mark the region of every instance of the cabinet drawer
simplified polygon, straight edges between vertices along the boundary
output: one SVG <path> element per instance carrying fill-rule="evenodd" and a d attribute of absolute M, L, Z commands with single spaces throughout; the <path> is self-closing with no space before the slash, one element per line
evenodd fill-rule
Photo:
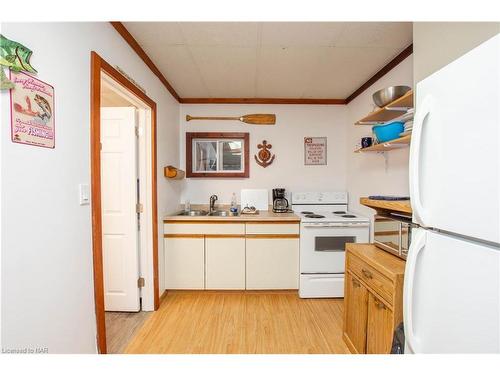
<path fill-rule="evenodd" d="M 245 235 L 245 224 L 237 222 L 204 223 L 181 223 L 177 222 L 173 223 L 168 223 L 168 222 L 164 224 L 164 233 L 168 235 L 169 234 L 212 234 L 217 235 L 232 234 L 236 234 Z"/>
<path fill-rule="evenodd" d="M 356 275 L 372 289 L 377 293 L 386 301 L 392 305 L 393 301 L 394 286 L 392 280 L 388 278 L 359 258 L 349 253 L 347 254 L 347 267 L 352 273 Z"/>
<path fill-rule="evenodd" d="M 295 223 L 281 223 L 277 224 L 271 223 L 272 224 L 262 223 L 246 223 L 246 234 L 294 234 L 298 235 L 300 231 L 300 225 Z"/>

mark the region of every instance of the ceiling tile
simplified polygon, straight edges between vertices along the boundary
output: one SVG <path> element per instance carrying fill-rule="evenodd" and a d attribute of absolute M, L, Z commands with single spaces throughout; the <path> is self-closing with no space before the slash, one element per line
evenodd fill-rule
<path fill-rule="evenodd" d="M 338 22 L 335 23 L 331 22 L 267 22 L 262 24 L 262 46 L 334 46 L 346 23 Z"/>
<path fill-rule="evenodd" d="M 400 48 L 408 46 L 412 43 L 412 22 L 353 22 L 346 24 L 335 46 L 342 47 L 377 47 Z"/>
<path fill-rule="evenodd" d="M 181 30 L 177 22 L 126 22 L 123 24 L 139 43 L 142 47 L 146 46 L 150 48 L 159 48 L 165 45 L 179 45 L 185 43 Z"/>
<path fill-rule="evenodd" d="M 203 80 L 206 84 L 212 97 L 255 97 L 255 91 L 256 59 L 257 52 L 257 48 L 253 47 L 231 47 L 209 46 L 192 46 L 190 49 L 195 60 L 196 64 L 202 75 Z"/>
<path fill-rule="evenodd" d="M 399 49 L 377 48 L 363 48 L 331 47 L 322 49 L 322 55 L 314 69 L 310 79 L 305 88 L 304 97 L 311 98 L 345 98 L 365 82 L 401 51 Z"/>
<path fill-rule="evenodd" d="M 259 43 L 259 23 L 253 22 L 185 22 L 180 24 L 181 29 L 186 41 L 190 45 L 230 46 L 257 46 Z"/>
<path fill-rule="evenodd" d="M 138 22 L 128 22 L 124 24 L 172 85 L 181 97 L 224 97 L 345 98 L 412 42 L 412 23 L 402 22 L 395 23 L 387 22 L 271 22 L 267 23 L 245 22 Z"/>
<path fill-rule="evenodd" d="M 320 56 L 318 48 L 306 47 L 262 47 L 260 54 L 259 60 L 257 84 L 257 96 L 262 97 L 273 97 L 294 98 L 301 97 Z"/>
<path fill-rule="evenodd" d="M 187 46 L 165 46 L 148 53 L 163 74 L 181 97 L 204 97 L 209 96 L 209 92 L 204 84 L 201 74 L 194 61 Z"/>

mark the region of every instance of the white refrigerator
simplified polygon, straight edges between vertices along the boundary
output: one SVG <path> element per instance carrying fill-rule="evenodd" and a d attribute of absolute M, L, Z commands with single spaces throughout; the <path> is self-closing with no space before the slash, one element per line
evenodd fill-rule
<path fill-rule="evenodd" d="M 416 85 L 416 109 L 410 151 L 410 193 L 413 210 L 413 221 L 421 227 L 414 231 L 406 265 L 404 288 L 404 327 L 407 353 L 500 353 L 500 347 L 500 134 L 500 33 L 420 82 Z"/>

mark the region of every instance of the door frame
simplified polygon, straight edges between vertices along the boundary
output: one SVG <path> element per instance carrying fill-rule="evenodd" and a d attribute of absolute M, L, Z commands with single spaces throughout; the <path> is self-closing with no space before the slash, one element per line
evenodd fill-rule
<path fill-rule="evenodd" d="M 157 194 L 157 161 L 156 152 L 157 148 L 156 123 L 157 114 L 156 103 L 118 71 L 98 55 L 95 51 L 91 51 L 91 83 L 90 102 L 91 116 L 90 120 L 91 186 L 92 236 L 95 308 L 97 332 L 97 344 L 98 352 L 102 354 L 107 353 L 105 320 L 102 238 L 101 193 L 101 158 L 100 154 L 101 90 L 101 73 L 103 72 L 112 78 L 121 86 L 146 104 L 151 109 L 151 178 L 152 184 L 151 188 L 152 196 L 152 243 L 154 310 L 159 308 L 158 241 Z"/>

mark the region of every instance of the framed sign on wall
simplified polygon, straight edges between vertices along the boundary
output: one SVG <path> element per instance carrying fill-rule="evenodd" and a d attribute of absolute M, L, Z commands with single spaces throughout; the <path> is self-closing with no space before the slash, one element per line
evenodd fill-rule
<path fill-rule="evenodd" d="M 304 165 L 327 165 L 327 137 L 304 137 Z"/>
<path fill-rule="evenodd" d="M 16 72 L 10 71 L 10 78 L 15 87 L 10 90 L 11 108 L 11 134 L 13 142 L 30 145 L 48 148 L 55 148 L 55 142 L 54 99 L 54 87 L 34 77 L 23 72 Z"/>

